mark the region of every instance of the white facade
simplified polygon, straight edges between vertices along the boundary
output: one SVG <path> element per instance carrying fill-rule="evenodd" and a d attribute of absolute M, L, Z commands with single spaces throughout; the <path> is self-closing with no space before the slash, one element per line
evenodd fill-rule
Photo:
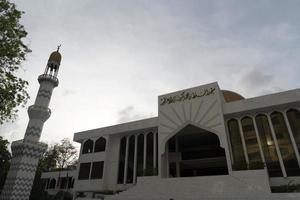
<path fill-rule="evenodd" d="M 298 110 L 300 106 L 300 89 L 246 99 L 233 92 L 221 90 L 216 82 L 197 87 L 158 96 L 158 117 L 75 133 L 74 141 L 81 143 L 79 162 L 75 176 L 74 195 L 76 199 L 91 199 L 95 198 L 120 199 L 197 199 L 242 199 L 246 197 L 252 199 L 295 199 L 300 197 L 299 193 L 272 193 L 271 188 L 282 185 L 295 188 L 300 182 L 300 159 L 299 155 L 300 143 L 300 114 Z M 111 193 L 118 193 L 107 196 Z"/>
<path fill-rule="evenodd" d="M 56 195 L 59 191 L 63 191 L 71 193 L 73 193 L 73 189 L 75 180 L 75 175 L 77 175 L 77 171 L 75 170 L 67 170 L 63 171 L 58 171 L 46 172 L 42 173 L 41 179 L 45 180 L 45 191 L 48 192 L 49 195 Z"/>

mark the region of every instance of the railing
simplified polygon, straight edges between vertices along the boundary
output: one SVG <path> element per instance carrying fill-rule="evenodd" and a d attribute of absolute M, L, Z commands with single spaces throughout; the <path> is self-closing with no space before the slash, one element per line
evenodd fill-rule
<path fill-rule="evenodd" d="M 49 80 L 49 79 L 53 81 L 55 84 L 57 86 L 59 82 L 58 78 L 52 75 L 48 74 L 43 74 L 39 76 L 38 79 L 39 81 L 45 79 Z"/>
<path fill-rule="evenodd" d="M 51 109 L 46 107 L 39 106 L 35 105 L 32 105 L 28 107 L 28 110 L 40 110 L 48 112 L 47 113 L 51 114 Z"/>

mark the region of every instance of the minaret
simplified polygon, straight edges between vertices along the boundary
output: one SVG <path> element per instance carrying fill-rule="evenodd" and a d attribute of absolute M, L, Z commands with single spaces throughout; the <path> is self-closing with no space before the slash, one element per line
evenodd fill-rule
<path fill-rule="evenodd" d="M 33 183 L 38 162 L 41 157 L 47 148 L 47 145 L 39 142 L 39 141 L 45 121 L 51 116 L 51 110 L 48 108 L 53 90 L 59 83 L 57 76 L 61 60 L 61 55 L 59 52 L 59 45 L 58 49 L 50 55 L 44 74 L 40 75 L 38 79 L 40 86 L 34 105 L 28 107 L 29 120 L 24 139 L 12 142 L 11 146 L 12 152 L 12 157 L 11 164 L 2 193 L 1 192 L 0 200 L 28 200 L 29 198 Z"/>

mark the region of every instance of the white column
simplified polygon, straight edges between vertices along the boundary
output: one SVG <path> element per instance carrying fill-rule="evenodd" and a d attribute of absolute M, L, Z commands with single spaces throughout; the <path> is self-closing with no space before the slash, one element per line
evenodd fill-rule
<path fill-rule="evenodd" d="M 143 157 L 144 161 L 143 159 L 143 174 L 146 168 L 146 163 L 147 149 L 147 134 L 144 134 L 144 150 L 143 155 L 144 153 Z"/>
<path fill-rule="evenodd" d="M 264 163 L 266 162 L 265 159 L 262 147 L 261 142 L 258 131 L 257 125 L 254 117 L 251 117 L 252 119 L 255 131 L 258 143 L 261 156 L 262 160 Z"/>
<path fill-rule="evenodd" d="M 154 142 L 153 143 L 153 169 L 157 169 L 157 162 L 156 164 L 157 158 L 156 160 L 157 156 L 156 142 L 157 140 L 156 141 L 157 135 L 158 134 L 154 132 L 153 137 Z"/>
<path fill-rule="evenodd" d="M 249 164 L 249 160 L 246 147 L 245 140 L 242 128 L 241 121 L 240 119 L 236 120 L 238 121 L 238 124 L 241 137 L 243 149 L 245 158 L 247 164 Z"/>
<path fill-rule="evenodd" d="M 134 165 L 133 180 L 133 184 L 137 183 L 136 182 L 137 168 L 137 149 L 138 145 L 137 147 L 138 143 L 138 135 L 135 135 L 135 142 L 134 157 Z"/>
<path fill-rule="evenodd" d="M 285 122 L 287 126 L 288 132 L 291 139 L 292 145 L 297 159 L 298 165 L 299 167 L 300 165 L 300 158 L 296 142 L 295 141 L 294 136 L 293 136 L 291 128 L 287 117 L 285 111 L 283 114 Z"/>
<path fill-rule="evenodd" d="M 228 142 L 229 152 L 231 157 L 230 158 L 231 162 L 231 166 L 234 162 L 234 158 L 232 150 L 232 146 L 230 137 L 230 133 L 228 125 L 228 122 L 229 120 L 226 121 L 226 127 L 225 125 L 226 131 L 226 137 Z"/>
<path fill-rule="evenodd" d="M 126 147 L 125 162 L 124 175 L 123 184 L 126 184 L 127 180 L 127 174 L 128 168 L 127 170 L 128 166 L 128 158 L 129 144 L 129 136 L 127 136 L 126 139 Z"/>
<path fill-rule="evenodd" d="M 279 147 L 275 133 L 273 125 L 269 114 L 267 116 L 268 120 L 272 135 L 275 146 L 279 161 L 282 172 L 284 177 L 287 177 L 286 171 L 284 166 L 283 161 Z"/>

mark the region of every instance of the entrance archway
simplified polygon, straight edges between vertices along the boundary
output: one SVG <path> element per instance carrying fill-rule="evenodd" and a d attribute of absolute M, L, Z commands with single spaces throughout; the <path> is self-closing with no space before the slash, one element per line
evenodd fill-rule
<path fill-rule="evenodd" d="M 200 128 L 193 125 L 188 125 L 182 129 L 175 135 L 168 140 L 166 144 L 167 173 L 167 177 L 189 177 L 198 176 L 219 175 L 223 175 L 228 174 L 227 162 L 226 161 L 225 150 L 220 146 L 220 142 L 218 136 L 213 133 Z"/>

